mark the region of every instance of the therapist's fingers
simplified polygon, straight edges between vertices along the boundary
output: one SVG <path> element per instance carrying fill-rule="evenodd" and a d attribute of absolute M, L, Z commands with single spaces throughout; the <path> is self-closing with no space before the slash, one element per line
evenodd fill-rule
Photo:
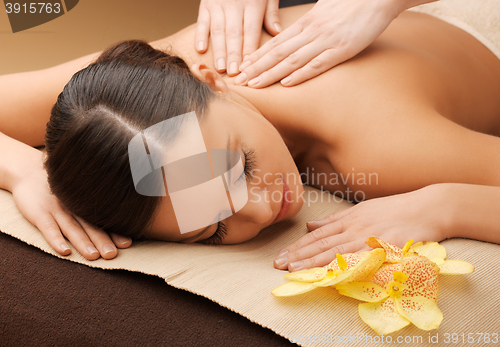
<path fill-rule="evenodd" d="M 238 69 L 242 59 L 243 33 L 243 11 L 235 6 L 231 6 L 225 9 L 224 8 L 226 25 L 225 30 L 226 37 L 227 57 L 227 71 L 230 76 L 233 76 L 239 73 L 239 69 Z"/>
<path fill-rule="evenodd" d="M 264 18 L 264 25 L 269 34 L 274 36 L 278 34 L 282 31 L 279 15 L 279 0 L 268 0 L 266 8 L 266 12 Z"/>
<path fill-rule="evenodd" d="M 244 11 L 243 36 L 244 36 L 243 43 L 243 60 L 258 49 L 260 42 L 262 28 L 262 24 L 264 19 L 264 13 L 260 7 L 256 5 L 257 6 L 252 6 L 246 7 Z M 238 71 L 239 73 L 239 66 Z"/>
<path fill-rule="evenodd" d="M 223 73 L 226 69 L 226 42 L 225 17 L 224 12 L 222 8 L 218 6 L 211 9 L 211 20 L 210 25 L 211 39 L 213 50 L 214 60 L 214 64 L 217 71 Z"/>
<path fill-rule="evenodd" d="M 255 78 L 248 81 L 248 86 L 256 88 L 262 88 L 272 84 L 288 76 L 295 71 L 302 67 L 322 52 L 320 47 L 311 43 L 303 46 L 290 54 L 284 59 L 276 65 Z M 255 64 L 259 64 L 262 60 L 263 65 L 266 61 L 269 65 L 273 61 L 265 57 Z M 300 37 L 298 37 L 288 41 L 290 44 L 293 40 L 299 42 Z"/>
<path fill-rule="evenodd" d="M 249 56 L 247 60 L 240 65 L 241 74 L 234 80 L 235 84 L 245 84 L 262 74 L 264 72 L 269 70 L 291 54 L 307 44 L 309 40 L 305 35 L 295 35 L 295 31 L 287 31 L 291 28 L 288 28 L 265 44 L 255 52 Z M 277 42 L 281 42 L 286 41 L 281 44 Z"/>
<path fill-rule="evenodd" d="M 199 54 L 205 53 L 208 47 L 208 42 L 210 30 L 210 13 L 207 8 L 203 5 L 203 1 L 201 2 L 199 11 L 196 28 L 195 39 L 195 48 Z"/>
<path fill-rule="evenodd" d="M 296 23 L 291 26 L 274 37 L 263 45 L 256 51 L 244 60 L 244 64 L 240 67 L 240 71 L 245 70 L 249 66 L 254 63 L 267 54 L 267 53 L 283 43 L 299 35 L 302 31 L 302 27 L 300 23 Z"/>
<path fill-rule="evenodd" d="M 290 75 L 283 79 L 281 82 L 282 86 L 290 87 L 301 83 L 319 75 L 340 63 L 350 58 L 351 57 L 347 51 L 343 49 L 328 49 L 311 60 L 303 67 L 298 69 Z"/>

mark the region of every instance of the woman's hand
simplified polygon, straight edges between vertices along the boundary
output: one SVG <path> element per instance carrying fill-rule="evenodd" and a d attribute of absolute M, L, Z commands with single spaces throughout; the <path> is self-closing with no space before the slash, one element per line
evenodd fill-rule
<path fill-rule="evenodd" d="M 40 230 L 49 244 L 61 255 L 69 255 L 71 251 L 63 236 L 64 235 L 87 260 L 95 260 L 101 256 L 106 259 L 113 259 L 117 254 L 117 248 L 128 248 L 132 242 L 130 238 L 113 234 L 109 235 L 102 230 L 94 228 L 80 218 L 69 213 L 54 195 L 50 193 L 46 172 L 43 168 L 40 154 L 40 160 L 32 165 L 30 170 L 26 170 L 26 174 L 16 179 L 11 188 L 14 200 L 21 213 L 34 225 Z"/>
<path fill-rule="evenodd" d="M 432 185 L 413 192 L 364 201 L 355 206 L 348 209 L 331 215 L 320 221 L 308 222 L 308 229 L 312 231 L 281 251 L 274 262 L 275 268 L 292 271 L 327 265 L 335 258 L 337 253 L 343 254 L 372 249 L 365 244 L 368 237 L 373 236 L 401 247 L 410 239 L 416 241 L 440 241 L 448 237 L 448 233 L 452 213 L 451 202 L 447 200 L 449 196 L 446 185 Z"/>
<path fill-rule="evenodd" d="M 279 0 L 201 0 L 197 23 L 195 39 L 195 46 L 198 53 L 204 53 L 208 47 L 208 39 L 211 34 L 215 66 L 218 72 L 223 72 L 227 69 L 228 75 L 233 76 L 239 73 L 239 65 L 244 57 L 254 52 L 259 45 L 263 21 L 268 32 L 272 35 L 278 34 L 281 30 L 278 8 Z"/>
<path fill-rule="evenodd" d="M 377 0 L 373 1 L 359 0 L 319 0 L 316 5 L 296 22 L 274 38 L 269 41 L 246 59 L 240 67 L 242 73 L 235 80 L 236 85 L 248 83 L 249 87 L 262 88 L 281 80 L 282 86 L 293 86 L 312 78 L 343 62 L 357 54 L 375 40 L 404 8 L 406 0 Z"/>

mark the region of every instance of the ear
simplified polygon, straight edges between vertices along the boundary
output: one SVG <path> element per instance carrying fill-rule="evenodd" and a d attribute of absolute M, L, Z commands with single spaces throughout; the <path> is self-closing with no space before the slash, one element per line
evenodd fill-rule
<path fill-rule="evenodd" d="M 190 67 L 190 69 L 194 76 L 201 81 L 207 83 L 215 92 L 219 92 L 224 95 L 229 95 L 230 91 L 228 87 L 224 81 L 219 74 L 215 70 L 210 68 L 206 65 L 202 63 L 196 63 Z"/>

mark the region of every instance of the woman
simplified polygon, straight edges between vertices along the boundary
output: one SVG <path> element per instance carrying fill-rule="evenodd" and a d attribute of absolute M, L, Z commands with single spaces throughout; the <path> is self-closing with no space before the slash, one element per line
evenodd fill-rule
<path fill-rule="evenodd" d="M 104 245 L 110 245 L 105 233 L 90 225 L 84 220 L 110 231 L 134 234 L 168 241 L 230 243 L 247 241 L 273 222 L 294 216 L 302 206 L 300 173 L 324 173 L 307 179 L 314 186 L 365 201 L 348 210 L 309 224 L 310 233 L 283 250 L 275 262 L 276 268 L 294 270 L 327 264 L 337 252 L 352 252 L 362 249 L 366 238 L 373 235 L 401 246 L 409 238 L 439 241 L 449 237 L 466 237 L 500 243 L 496 207 L 500 199 L 500 141 L 497 137 L 500 133 L 500 61 L 484 46 L 463 31 L 430 16 L 404 11 L 375 42 L 357 56 L 318 77 L 293 88 L 276 85 L 260 90 L 234 85 L 232 78 L 216 73 L 210 53 L 200 57 L 191 46 L 194 26 L 151 45 L 183 58 L 187 64 L 136 42 L 121 44 L 107 51 L 98 62 L 75 76 L 59 99 L 47 128 L 47 168 L 51 188 L 69 212 L 48 197 L 40 155 L 29 147 L 42 145 L 51 107 L 70 76 L 98 55 L 93 55 L 43 71 L 2 77 L 0 88 L 7 97 L 1 113 L 0 131 L 5 134 L 0 140 L 0 186 L 11 191 L 21 212 L 42 231 L 50 244 L 61 254 L 66 254 L 61 231 L 87 259 L 115 256 L 116 249 L 106 255 Z M 139 197 L 133 189 L 127 158 L 127 139 L 154 124 L 164 111 L 169 118 L 193 110 L 197 112 L 207 148 L 230 148 L 238 152 L 247 165 L 250 199 L 244 208 L 218 225 L 181 235 L 173 221 L 169 199 Z M 285 28 L 311 7 L 303 6 L 281 10 L 282 23 Z M 113 181 L 128 182 L 128 190 Z M 113 240 L 119 247 L 122 241 L 112 233 Z M 376 180 L 358 180 L 375 174 Z M 338 176 L 357 179 L 323 179 Z M 271 199 L 285 194 L 290 199 Z M 50 207 L 39 206 L 50 199 Z M 170 78 L 162 84 L 160 76 Z M 263 33 L 262 43 L 270 38 Z M 151 86 L 161 86 L 161 93 Z"/>

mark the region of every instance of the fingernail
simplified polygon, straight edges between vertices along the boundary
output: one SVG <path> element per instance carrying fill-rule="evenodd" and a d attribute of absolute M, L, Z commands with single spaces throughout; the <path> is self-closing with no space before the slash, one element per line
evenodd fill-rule
<path fill-rule="evenodd" d="M 67 244 L 63 243 L 60 245 L 60 248 L 64 251 L 70 250 L 70 248 Z"/>
<path fill-rule="evenodd" d="M 238 72 L 238 64 L 236 62 L 232 62 L 230 65 L 229 72 L 228 70 L 229 74 L 237 74 Z"/>
<path fill-rule="evenodd" d="M 279 258 L 283 256 L 288 253 L 288 250 L 284 250 L 284 251 L 279 252 L 277 256 L 277 258 Z"/>
<path fill-rule="evenodd" d="M 245 59 L 248 59 L 248 56 L 245 57 L 247 58 L 243 59 L 247 61 L 244 61 L 240 66 L 239 70 L 242 71 L 247 68 L 247 67 L 251 65 L 251 62 L 248 60 Z"/>
<path fill-rule="evenodd" d="M 289 76 L 287 77 L 282 80 L 281 81 L 282 84 L 285 85 L 290 83 L 292 78 L 290 77 L 292 76 Z"/>
<path fill-rule="evenodd" d="M 298 262 L 291 263 L 290 265 L 291 271 L 294 271 L 302 269 L 303 265 L 303 262 L 302 261 L 298 261 Z"/>
<path fill-rule="evenodd" d="M 219 58 L 217 64 L 218 69 L 221 70 L 225 70 L 226 66 L 225 65 L 225 59 L 223 58 Z"/>
<path fill-rule="evenodd" d="M 122 236 L 120 236 L 119 235 L 118 240 L 121 245 L 127 244 L 126 243 L 130 242 L 131 241 L 127 238 Z"/>
<path fill-rule="evenodd" d="M 104 245 L 103 249 L 104 253 L 109 253 L 115 251 L 115 247 L 109 244 L 105 244 L 107 245 Z"/>
<path fill-rule="evenodd" d="M 91 246 L 91 245 L 87 247 L 87 251 L 92 254 L 94 253 L 98 253 L 97 249 L 93 246 Z"/>
<path fill-rule="evenodd" d="M 240 84 L 244 83 L 247 79 L 247 77 L 246 73 L 240 73 L 242 74 L 238 75 L 234 81 L 235 84 Z"/>
<path fill-rule="evenodd" d="M 249 81 L 248 84 L 250 86 L 254 86 L 258 84 L 261 80 L 261 77 L 259 76 Z"/>
<path fill-rule="evenodd" d="M 197 45 L 198 51 L 203 51 L 205 47 L 205 43 L 203 41 L 199 41 Z"/>
<path fill-rule="evenodd" d="M 286 257 L 280 257 L 276 259 L 275 262 L 278 266 L 283 266 L 287 264 L 288 262 L 288 261 Z"/>
<path fill-rule="evenodd" d="M 275 23 L 274 26 L 277 31 L 280 32 L 282 31 L 282 28 L 279 23 Z"/>

